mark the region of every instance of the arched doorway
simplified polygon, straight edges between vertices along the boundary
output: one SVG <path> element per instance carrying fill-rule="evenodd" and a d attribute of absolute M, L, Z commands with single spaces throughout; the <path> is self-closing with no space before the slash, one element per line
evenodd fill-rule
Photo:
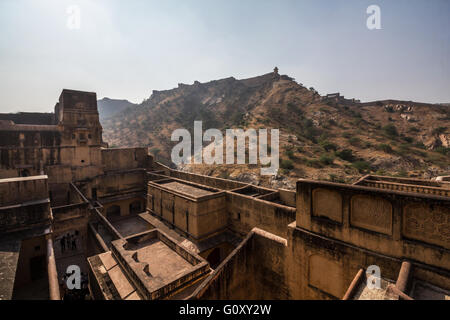
<path fill-rule="evenodd" d="M 112 219 L 113 220 L 119 218 L 121 214 L 120 206 L 116 205 L 113 205 L 106 209 L 106 215 L 108 219 Z"/>
<path fill-rule="evenodd" d="M 209 263 L 211 268 L 214 269 L 220 264 L 220 248 L 215 248 L 207 257 L 206 259 Z"/>
<path fill-rule="evenodd" d="M 129 210 L 130 214 L 134 214 L 141 213 L 142 211 L 142 207 L 140 199 L 135 201 L 131 202 L 129 206 Z"/>

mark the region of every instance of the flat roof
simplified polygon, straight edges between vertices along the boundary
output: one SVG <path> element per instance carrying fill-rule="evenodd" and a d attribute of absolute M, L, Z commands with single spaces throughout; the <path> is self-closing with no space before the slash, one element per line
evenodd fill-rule
<path fill-rule="evenodd" d="M 172 278 L 173 277 L 177 277 L 189 270 L 193 265 L 186 260 L 160 240 L 156 238 L 148 241 L 141 247 L 136 249 L 136 259 L 140 262 L 148 265 L 147 274 L 153 278 L 164 281 Z M 164 263 L 160 262 L 164 261 Z"/>
<path fill-rule="evenodd" d="M 206 260 L 194 253 L 189 251 L 182 247 L 174 240 L 157 229 L 156 229 L 123 239 L 116 240 L 112 242 L 112 252 L 115 257 L 120 260 L 122 265 L 126 265 L 126 269 L 130 276 L 134 281 L 140 293 L 148 299 L 157 299 L 165 297 L 189 284 L 194 280 L 208 273 L 210 269 Z"/>
<path fill-rule="evenodd" d="M 169 182 L 164 182 L 159 185 L 161 185 L 170 190 L 187 195 L 195 197 L 200 197 L 212 195 L 216 193 L 202 188 L 176 181 L 167 181 Z"/>

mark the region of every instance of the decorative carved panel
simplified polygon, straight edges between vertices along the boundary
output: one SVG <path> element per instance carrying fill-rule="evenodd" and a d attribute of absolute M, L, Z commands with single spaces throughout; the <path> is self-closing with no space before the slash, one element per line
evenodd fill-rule
<path fill-rule="evenodd" d="M 424 203 L 418 203 L 416 204 L 410 204 L 405 206 L 403 212 L 403 235 L 408 238 L 422 241 L 427 243 L 434 244 L 447 248 L 450 248 L 450 208 L 442 206 L 434 206 Z"/>
<path fill-rule="evenodd" d="M 378 197 L 366 195 L 356 195 L 351 198 L 351 206 L 350 219 L 351 225 L 365 229 L 389 235 L 392 235 L 392 205 L 388 200 Z"/>
<path fill-rule="evenodd" d="M 342 198 L 340 193 L 336 191 L 325 189 L 319 189 L 321 188 L 313 190 L 312 195 L 312 215 L 315 216 L 325 217 L 337 222 L 342 223 Z"/>

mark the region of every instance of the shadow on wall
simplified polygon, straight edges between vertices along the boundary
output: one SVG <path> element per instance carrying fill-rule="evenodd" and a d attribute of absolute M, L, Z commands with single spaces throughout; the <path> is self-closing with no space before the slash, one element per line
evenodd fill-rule
<path fill-rule="evenodd" d="M 288 299 L 290 298 L 288 289 L 283 285 L 286 281 L 284 271 L 284 261 L 286 253 L 287 240 L 257 228 L 254 228 L 241 243 L 197 289 L 190 297 L 190 299 L 233 299 L 237 300 L 248 299 Z"/>

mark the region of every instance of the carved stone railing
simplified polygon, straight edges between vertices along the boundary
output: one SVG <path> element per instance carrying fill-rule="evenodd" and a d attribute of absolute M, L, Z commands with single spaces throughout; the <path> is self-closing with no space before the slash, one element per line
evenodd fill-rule
<path fill-rule="evenodd" d="M 441 196 L 450 197 L 450 189 L 446 189 L 435 187 L 423 186 L 417 185 L 403 184 L 380 181 L 364 181 L 361 185 L 383 189 L 398 191 L 417 193 L 426 194 L 431 194 Z"/>

